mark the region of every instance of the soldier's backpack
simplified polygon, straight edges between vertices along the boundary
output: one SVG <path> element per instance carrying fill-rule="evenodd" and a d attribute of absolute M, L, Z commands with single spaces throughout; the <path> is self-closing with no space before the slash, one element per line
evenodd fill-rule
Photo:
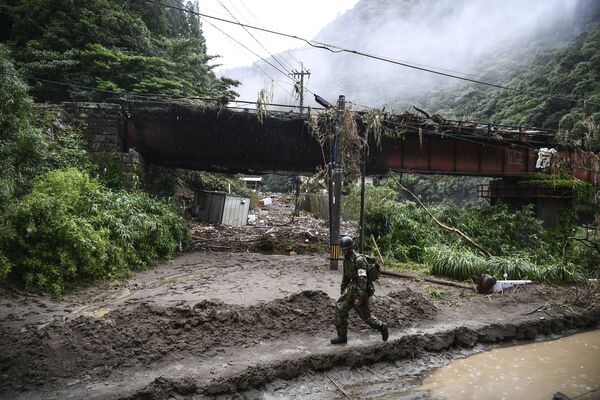
<path fill-rule="evenodd" d="M 367 287 L 367 292 L 368 296 L 373 296 L 375 291 L 374 282 L 378 281 L 380 274 L 380 270 L 381 270 L 380 266 L 377 262 L 376 258 L 368 255 L 358 255 L 366 261 L 367 265 L 367 278 L 368 282 Z"/>

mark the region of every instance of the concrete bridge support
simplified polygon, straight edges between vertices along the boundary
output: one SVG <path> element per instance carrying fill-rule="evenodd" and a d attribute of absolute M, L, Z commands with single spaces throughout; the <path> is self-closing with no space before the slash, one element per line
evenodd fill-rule
<path fill-rule="evenodd" d="M 568 187 L 553 187 L 546 184 L 536 183 L 531 183 L 523 180 L 512 178 L 503 178 L 490 181 L 489 185 L 481 185 L 478 190 L 478 196 L 489 200 L 491 205 L 501 204 L 505 204 L 514 209 L 521 208 L 533 203 L 536 217 L 542 220 L 545 228 L 551 228 L 555 226 L 559 223 L 560 212 L 567 207 L 571 207 L 574 196 L 572 188 Z"/>

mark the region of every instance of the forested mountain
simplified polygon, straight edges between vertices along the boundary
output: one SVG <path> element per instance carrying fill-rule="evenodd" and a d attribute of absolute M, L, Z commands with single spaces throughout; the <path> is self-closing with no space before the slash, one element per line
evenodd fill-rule
<path fill-rule="evenodd" d="M 419 66 L 453 74 L 457 73 L 498 83 L 504 81 L 513 68 L 526 61 L 533 52 L 566 43 L 582 32 L 589 23 L 590 13 L 582 11 L 590 0 L 533 0 L 529 1 L 507 0 L 476 1 L 472 0 L 360 0 L 354 8 L 341 15 L 320 31 L 314 40 Z M 329 52 L 321 48 L 312 48 L 307 46 L 294 53 L 311 72 L 308 88 L 327 99 L 334 100 L 343 93 L 349 101 L 369 106 L 401 109 L 420 101 L 434 91 L 455 84 L 454 80 L 375 59 L 342 52 Z M 287 80 L 262 61 L 254 67 L 227 72 L 244 82 L 239 91 L 245 97 L 255 97 L 259 87 L 265 87 L 268 81 L 257 67 L 283 81 Z M 249 78 L 253 73 L 259 83 L 254 82 Z"/>
<path fill-rule="evenodd" d="M 211 96 L 232 95 L 231 89 L 235 82 L 225 78 L 217 79 L 208 63 L 211 58 L 207 53 L 199 19 L 192 14 L 166 7 L 145 0 L 7 0 L 0 4 L 0 41 L 9 45 L 18 69 L 31 84 L 35 101 L 87 100 L 96 101 L 116 96 L 113 92 L 129 92 L 183 96 L 207 95 Z M 197 2 L 188 1 L 184 6 L 193 9 L 197 8 Z M 178 0 L 168 0 L 163 3 L 181 7 Z M 62 85 L 47 81 L 76 84 L 80 87 Z"/>
<path fill-rule="evenodd" d="M 505 124 L 534 126 L 551 129 L 560 129 L 572 139 L 594 148 L 598 148 L 598 127 L 600 123 L 600 26 L 596 25 L 588 32 L 583 33 L 573 41 L 556 49 L 544 49 L 533 55 L 529 61 L 514 67 L 504 85 L 521 91 L 517 92 L 482 87 L 478 85 L 464 85 L 442 90 L 425 100 L 430 109 L 441 114 L 458 117 L 465 117 Z M 572 101 L 532 94 L 532 92 L 552 94 Z"/>

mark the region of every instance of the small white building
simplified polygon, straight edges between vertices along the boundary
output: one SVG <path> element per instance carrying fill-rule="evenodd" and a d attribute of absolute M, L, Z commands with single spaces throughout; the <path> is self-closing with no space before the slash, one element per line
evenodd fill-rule
<path fill-rule="evenodd" d="M 247 188 L 256 191 L 260 191 L 262 188 L 263 182 L 263 178 L 260 176 L 243 176 L 239 179 L 243 181 L 244 181 Z"/>
<path fill-rule="evenodd" d="M 219 192 L 203 191 L 195 191 L 192 209 L 192 214 L 196 217 L 204 221 L 214 224 L 220 224 L 232 226 L 245 226 L 247 223 L 250 204 L 250 199 L 239 196 Z"/>

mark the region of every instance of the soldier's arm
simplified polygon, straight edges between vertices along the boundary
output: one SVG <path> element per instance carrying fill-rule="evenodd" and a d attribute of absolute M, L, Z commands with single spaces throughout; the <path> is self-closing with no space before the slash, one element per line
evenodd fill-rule
<path fill-rule="evenodd" d="M 349 283 L 350 279 L 344 268 L 343 275 L 341 286 L 341 292 L 343 295 L 344 290 L 345 290 Z"/>
<path fill-rule="evenodd" d="M 356 263 L 357 285 L 357 296 L 361 301 L 367 298 L 367 283 L 368 285 L 367 270 L 368 266 L 366 260 L 362 257 L 358 257 Z"/>

